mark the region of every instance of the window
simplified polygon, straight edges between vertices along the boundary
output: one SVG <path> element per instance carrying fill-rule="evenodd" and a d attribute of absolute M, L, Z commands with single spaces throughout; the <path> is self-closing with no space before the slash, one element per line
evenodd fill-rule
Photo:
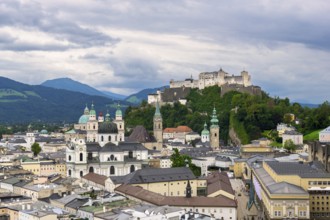
<path fill-rule="evenodd" d="M 115 170 L 114 166 L 111 166 L 110 169 L 110 175 L 114 175 L 115 174 Z"/>
<path fill-rule="evenodd" d="M 71 160 L 71 156 L 69 154 L 68 159 L 70 162 Z"/>
<path fill-rule="evenodd" d="M 80 177 L 84 176 L 83 175 L 83 171 L 80 171 Z"/>
<path fill-rule="evenodd" d="M 133 165 L 131 165 L 130 170 L 131 173 L 135 171 L 135 166 Z"/>
<path fill-rule="evenodd" d="M 72 175 L 72 171 L 69 169 L 68 171 L 68 175 L 71 176 Z"/>
<path fill-rule="evenodd" d="M 111 155 L 110 158 L 111 161 L 115 160 L 114 159 L 114 155 Z"/>
<path fill-rule="evenodd" d="M 94 173 L 94 168 L 92 167 L 89 168 L 89 173 Z"/>
<path fill-rule="evenodd" d="M 83 153 L 80 153 L 80 161 L 83 161 Z"/>

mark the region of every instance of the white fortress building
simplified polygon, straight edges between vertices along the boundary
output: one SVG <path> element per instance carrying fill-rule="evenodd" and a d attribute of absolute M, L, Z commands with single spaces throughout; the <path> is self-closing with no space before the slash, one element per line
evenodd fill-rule
<path fill-rule="evenodd" d="M 252 85 L 251 81 L 251 77 L 247 71 L 242 71 L 240 76 L 231 75 L 220 69 L 219 71 L 209 72 L 203 72 L 199 74 L 199 79 L 195 81 L 192 77 L 183 81 L 177 81 L 171 80 L 170 83 L 170 88 L 182 88 L 180 87 L 194 88 L 203 89 L 207 87 L 212 86 L 218 85 L 220 87 L 225 84 L 230 85 L 243 85 L 241 86 L 247 87 Z"/>

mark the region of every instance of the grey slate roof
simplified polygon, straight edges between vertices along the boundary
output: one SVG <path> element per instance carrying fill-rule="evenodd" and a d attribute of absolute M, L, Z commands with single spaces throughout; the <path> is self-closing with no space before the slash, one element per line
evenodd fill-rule
<path fill-rule="evenodd" d="M 137 125 L 133 130 L 133 131 L 129 137 L 128 140 L 137 142 L 141 143 L 150 142 L 155 142 L 155 138 L 148 133 L 146 129 L 141 125 Z"/>
<path fill-rule="evenodd" d="M 330 173 L 328 173 L 323 170 L 318 168 L 312 164 L 304 164 L 292 162 L 286 162 L 270 161 L 266 161 L 266 162 L 277 174 L 282 175 L 297 175 L 301 177 L 302 178 L 330 178 Z"/>
<path fill-rule="evenodd" d="M 178 99 L 186 98 L 188 94 L 189 94 L 191 89 L 189 88 L 181 87 L 179 88 L 166 88 L 162 94 L 162 101 L 165 102 L 174 102 L 180 100 Z"/>
<path fill-rule="evenodd" d="M 120 183 L 129 184 L 134 184 L 147 183 L 171 181 L 186 180 L 191 180 L 196 179 L 196 178 L 190 169 L 186 167 L 178 167 L 176 168 L 149 168 L 141 169 L 122 177 L 110 177 L 112 181 L 116 184 L 122 184 Z"/>
<path fill-rule="evenodd" d="M 302 188 L 286 182 L 281 182 L 277 183 L 267 172 L 263 167 L 253 169 L 259 178 L 264 184 L 267 188 L 270 193 L 273 194 L 291 194 L 308 195 L 308 193 Z"/>
<path fill-rule="evenodd" d="M 88 152 L 97 152 L 99 151 L 101 147 L 100 147 L 99 143 L 95 142 L 91 142 L 93 143 L 86 143 L 87 151 Z"/>
<path fill-rule="evenodd" d="M 100 152 L 121 152 L 126 151 L 143 150 L 147 150 L 141 143 L 133 142 L 119 142 L 118 145 L 113 144 L 113 143 L 110 142 L 106 144 L 100 149 Z"/>
<path fill-rule="evenodd" d="M 82 206 L 86 204 L 89 200 L 88 198 L 77 198 L 72 201 L 66 204 L 65 207 L 69 207 L 74 209 L 78 209 Z"/>
<path fill-rule="evenodd" d="M 267 187 L 273 194 L 300 194 L 307 195 L 308 193 L 302 189 L 302 188 L 292 184 L 285 182 L 280 182 Z"/>

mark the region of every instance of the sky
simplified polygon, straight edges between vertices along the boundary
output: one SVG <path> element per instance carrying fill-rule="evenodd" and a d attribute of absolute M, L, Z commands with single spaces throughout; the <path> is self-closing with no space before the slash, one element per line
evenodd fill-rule
<path fill-rule="evenodd" d="M 34 85 L 39 84 L 49 79 L 68 77 L 98 89 L 128 95 L 145 88 L 153 88 L 169 84 L 170 79 L 183 80 L 191 76 L 196 79 L 200 72 L 223 70 L 231 74 L 238 75 L 244 70 L 248 71 L 252 78 L 252 83 L 259 86 L 271 96 L 287 97 L 293 102 L 311 103 L 318 104 L 330 99 L 329 73 L 330 67 L 330 4 L 328 0 L 303 1 L 299 0 L 255 0 L 251 1 L 241 0 L 160 0 L 156 1 L 144 0 L 81 0 L 77 1 L 63 0 L 0 0 L 0 75 L 21 82 Z"/>

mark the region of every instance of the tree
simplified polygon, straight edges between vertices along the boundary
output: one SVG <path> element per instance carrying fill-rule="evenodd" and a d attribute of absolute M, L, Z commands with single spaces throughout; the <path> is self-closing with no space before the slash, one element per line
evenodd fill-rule
<path fill-rule="evenodd" d="M 192 164 L 191 160 L 192 160 L 190 156 L 182 154 L 181 155 L 176 147 L 174 150 L 174 152 L 171 156 L 170 159 L 172 163 L 172 167 L 184 167 L 188 165 L 191 170 L 194 174 L 195 176 L 199 176 L 201 175 L 201 171 L 200 168 L 193 164 Z"/>
<path fill-rule="evenodd" d="M 35 142 L 31 147 L 31 149 L 34 154 L 34 156 L 37 156 L 41 151 L 42 150 L 39 144 Z"/>
<path fill-rule="evenodd" d="M 284 148 L 288 150 L 290 152 L 292 152 L 296 150 L 296 146 L 291 139 L 287 139 L 289 140 L 286 140 L 284 144 Z"/>

